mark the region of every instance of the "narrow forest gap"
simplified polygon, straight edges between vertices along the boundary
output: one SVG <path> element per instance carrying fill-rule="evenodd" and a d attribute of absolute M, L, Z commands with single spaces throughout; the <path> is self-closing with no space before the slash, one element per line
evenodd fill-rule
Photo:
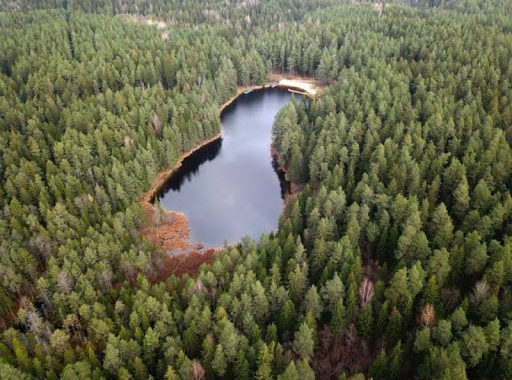
<path fill-rule="evenodd" d="M 71 13 L 70 11 L 66 11 L 67 34 L 68 41 L 71 54 L 73 60 L 76 60 L 75 53 L 75 49 L 72 36 L 72 29 L 70 21 Z"/>

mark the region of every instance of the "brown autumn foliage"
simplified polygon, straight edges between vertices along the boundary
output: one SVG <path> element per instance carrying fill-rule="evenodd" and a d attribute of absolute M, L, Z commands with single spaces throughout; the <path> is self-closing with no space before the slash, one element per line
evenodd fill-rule
<path fill-rule="evenodd" d="M 459 303 L 461 298 L 460 291 L 460 290 L 454 287 L 448 287 L 450 288 L 445 288 L 441 289 L 440 293 L 442 302 L 445 309 L 445 311 L 450 311 L 454 309 Z"/>
<path fill-rule="evenodd" d="M 168 254 L 163 255 L 156 253 L 152 257 L 150 267 L 150 271 L 147 275 L 148 279 L 153 283 L 164 281 L 173 275 L 180 276 L 184 274 L 195 275 L 202 264 L 206 263 L 211 264 L 217 252 L 215 249 L 208 249 L 204 250 L 199 244 L 196 248 L 186 252 L 174 255 Z"/>
<path fill-rule="evenodd" d="M 435 321 L 435 311 L 434 306 L 430 303 L 426 303 L 423 307 L 421 312 L 420 319 L 420 325 L 424 328 L 428 327 L 433 325 Z"/>
<path fill-rule="evenodd" d="M 358 336 L 356 327 L 351 323 L 341 334 L 334 336 L 327 325 L 319 330 L 318 337 L 318 345 L 312 363 L 312 367 L 315 373 L 317 379 L 333 379 L 337 378 L 344 372 L 350 375 L 367 371 L 374 359 L 378 350 L 374 344 Z"/>
<path fill-rule="evenodd" d="M 181 251 L 189 248 L 192 244 L 188 241 L 189 231 L 189 226 L 188 221 L 184 214 L 168 211 L 168 217 L 162 218 L 155 218 L 155 214 L 161 212 L 154 207 L 146 209 L 146 225 L 140 232 L 141 237 L 145 237 L 152 244 L 161 248 L 164 252 Z"/>

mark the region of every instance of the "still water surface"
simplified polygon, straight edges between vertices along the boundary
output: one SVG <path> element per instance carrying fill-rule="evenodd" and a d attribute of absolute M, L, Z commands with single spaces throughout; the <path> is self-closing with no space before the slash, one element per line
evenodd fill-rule
<path fill-rule="evenodd" d="M 185 159 L 182 166 L 158 196 L 163 208 L 182 212 L 188 217 L 191 231 L 190 239 L 208 246 L 221 246 L 224 242 L 237 243 L 245 234 L 256 239 L 263 233 L 268 233 L 277 229 L 278 221 L 282 208 L 282 193 L 280 180 L 273 167 L 270 149 L 272 125 L 276 114 L 290 99 L 291 93 L 282 89 L 275 88 L 257 91 L 241 96 L 222 113 L 223 138 L 204 147 Z"/>

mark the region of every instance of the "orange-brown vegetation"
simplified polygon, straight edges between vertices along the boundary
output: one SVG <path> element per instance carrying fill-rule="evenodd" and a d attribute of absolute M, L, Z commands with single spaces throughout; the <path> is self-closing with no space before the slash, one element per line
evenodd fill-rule
<path fill-rule="evenodd" d="M 320 329 L 318 335 L 318 344 L 312 364 L 317 379 L 330 379 L 337 378 L 339 374 L 344 372 L 350 375 L 367 371 L 374 359 L 379 349 L 378 345 L 372 344 L 368 341 L 358 336 L 355 326 L 352 324 L 347 327 L 343 333 L 334 336 L 326 325 Z"/>
<path fill-rule="evenodd" d="M 423 308 L 420 317 L 420 325 L 425 328 L 433 325 L 435 321 L 435 310 L 432 304 L 430 303 L 426 303 Z"/>
<path fill-rule="evenodd" d="M 166 218 L 157 223 L 155 220 L 155 214 L 159 212 L 153 205 L 151 208 L 145 208 L 146 220 L 145 226 L 140 232 L 141 237 L 145 237 L 150 243 L 160 248 L 165 252 L 180 251 L 185 250 L 191 246 L 191 244 L 188 240 L 190 230 L 187 218 L 184 214 L 171 211 L 166 211 Z"/>
<path fill-rule="evenodd" d="M 148 276 L 149 280 L 153 283 L 164 281 L 173 275 L 178 276 L 185 274 L 191 275 L 192 276 L 196 274 L 202 264 L 211 264 L 218 251 L 214 249 L 203 249 L 201 245 L 197 244 L 193 249 L 189 250 L 185 253 L 160 255 L 155 253 L 152 257 L 152 261 L 151 265 L 152 271 Z"/>
<path fill-rule="evenodd" d="M 173 275 L 180 276 L 186 273 L 190 275 L 196 274 L 200 266 L 204 263 L 211 263 L 217 251 L 214 249 L 206 249 L 200 244 L 193 244 L 189 239 L 190 226 L 186 217 L 183 213 L 163 210 L 164 215 L 159 216 L 157 215 L 163 211 L 158 209 L 150 203 L 145 204 L 141 203 L 144 209 L 146 218 L 145 227 L 139 231 L 141 237 L 145 238 L 152 244 L 160 248 L 165 253 L 155 252 L 151 258 L 151 262 L 147 276 L 151 282 L 156 283 L 163 281 Z"/>
<path fill-rule="evenodd" d="M 193 380 L 203 380 L 205 377 L 205 372 L 203 368 L 200 363 L 196 360 L 193 360 L 192 363 L 192 367 L 190 377 Z"/>

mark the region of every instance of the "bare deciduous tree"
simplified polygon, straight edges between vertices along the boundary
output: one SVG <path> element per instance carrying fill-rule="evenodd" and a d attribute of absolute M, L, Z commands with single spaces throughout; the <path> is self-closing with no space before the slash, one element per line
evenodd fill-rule
<path fill-rule="evenodd" d="M 25 314 L 25 322 L 28 329 L 31 333 L 35 336 L 38 343 L 41 343 L 41 339 L 47 337 L 49 331 L 47 327 L 44 323 L 41 317 L 35 308 L 31 307 Z"/>
<path fill-rule="evenodd" d="M 128 281 L 133 282 L 137 273 L 137 270 L 136 263 L 130 260 L 126 260 L 121 263 L 121 270 L 123 274 Z"/>
<path fill-rule="evenodd" d="M 73 285 L 73 280 L 69 274 L 65 270 L 61 270 L 63 271 L 60 271 L 57 277 L 57 289 L 61 292 L 65 293 L 69 293 L 72 289 Z"/>
<path fill-rule="evenodd" d="M 113 274 L 112 272 L 108 267 L 97 274 L 97 279 L 103 291 L 107 291 L 111 286 L 112 284 Z"/>
<path fill-rule="evenodd" d="M 378 17 L 381 18 L 382 14 L 382 13 L 384 6 L 383 2 L 378 2 L 373 5 L 376 12 L 378 12 Z"/>
<path fill-rule="evenodd" d="M 449 311 L 454 309 L 459 303 L 461 298 L 459 289 L 452 287 L 448 287 L 450 288 L 445 288 L 441 289 L 440 293 L 444 308 Z"/>
<path fill-rule="evenodd" d="M 48 259 L 51 256 L 54 245 L 48 237 L 42 234 L 37 234 L 39 235 L 32 236 L 28 242 L 28 248 L 30 252 L 35 254 L 36 257 L 39 261 L 41 263 Z"/>
<path fill-rule="evenodd" d="M 478 281 L 475 285 L 471 294 L 469 297 L 469 301 L 474 305 L 477 306 L 481 304 L 484 300 L 488 298 L 490 289 L 488 284 L 484 281 Z"/>
<path fill-rule="evenodd" d="M 196 360 L 193 360 L 192 363 L 190 376 L 192 380 L 203 380 L 205 375 L 205 372 L 203 368 L 200 363 Z"/>
<path fill-rule="evenodd" d="M 203 290 L 203 284 L 201 280 L 197 280 L 195 283 L 194 288 L 194 292 L 197 293 L 201 293 Z"/>
<path fill-rule="evenodd" d="M 367 303 L 371 301 L 374 295 L 374 287 L 373 283 L 369 278 L 365 277 L 364 278 L 360 285 L 359 290 L 359 300 L 361 308 L 364 308 L 367 304 Z"/>
<path fill-rule="evenodd" d="M 435 310 L 432 304 L 430 303 L 426 303 L 423 308 L 420 317 L 420 323 L 423 328 L 428 327 L 434 324 L 435 320 Z"/>
<path fill-rule="evenodd" d="M 152 118 L 152 122 L 154 130 L 158 133 L 161 132 L 162 128 L 162 122 L 158 115 L 155 113 Z"/>

